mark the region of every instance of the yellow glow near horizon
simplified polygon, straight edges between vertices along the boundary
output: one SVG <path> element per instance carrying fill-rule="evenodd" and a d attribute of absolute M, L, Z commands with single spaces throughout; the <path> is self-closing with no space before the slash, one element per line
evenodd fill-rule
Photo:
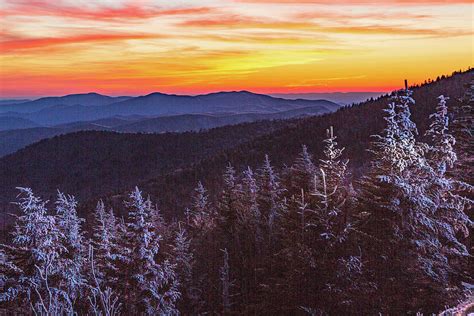
<path fill-rule="evenodd" d="M 248 90 L 265 93 L 292 92 L 365 91 L 388 91 L 400 87 L 403 78 L 415 83 L 460 69 L 465 69 L 473 64 L 473 4 L 469 1 L 390 0 L 384 1 L 360 0 L 345 1 L 305 0 L 204 0 L 200 1 L 118 0 L 83 1 L 59 0 L 54 2 L 45 0 L 0 0 L 0 16 L 2 23 L 0 46 L 0 97 L 31 97 L 95 91 L 112 95 L 145 94 L 154 91 L 173 93 L 203 93 L 220 90 Z"/>

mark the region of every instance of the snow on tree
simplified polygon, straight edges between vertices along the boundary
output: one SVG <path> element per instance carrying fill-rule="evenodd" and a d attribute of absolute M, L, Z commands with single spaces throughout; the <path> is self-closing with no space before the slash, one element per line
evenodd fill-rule
<path fill-rule="evenodd" d="M 67 250 L 62 243 L 64 236 L 58 227 L 55 217 L 47 214 L 46 203 L 36 196 L 30 188 L 18 188 L 20 192 L 18 205 L 21 213 L 16 220 L 13 236 L 12 245 L 1 245 L 2 253 L 0 266 L 8 268 L 8 273 L 13 271 L 14 275 L 6 275 L 2 278 L 12 281 L 11 277 L 16 278 L 15 282 L 3 282 L 3 292 L 0 296 L 3 300 L 19 300 L 28 305 L 35 314 L 50 314 L 71 313 L 73 308 L 71 299 L 68 294 L 68 289 L 64 287 L 62 271 L 64 267 L 62 257 Z"/>
<path fill-rule="evenodd" d="M 133 293 L 135 312 L 144 312 L 148 314 L 177 314 L 176 302 L 180 297 L 178 278 L 175 272 L 176 266 L 170 262 L 168 258 L 161 256 L 161 260 L 158 261 L 160 253 L 160 244 L 162 237 L 159 232 L 155 232 L 153 227 L 151 218 L 154 208 L 150 199 L 144 199 L 140 190 L 137 187 L 129 196 L 129 200 L 126 204 L 129 209 L 129 221 L 127 225 L 127 245 L 130 250 L 128 257 L 129 265 L 128 270 L 131 275 L 130 286 L 127 290 Z"/>
<path fill-rule="evenodd" d="M 413 92 L 410 90 L 403 90 L 398 92 L 394 97 L 394 101 L 399 101 L 395 103 L 397 110 L 396 118 L 397 116 L 397 122 L 400 128 L 399 131 L 401 139 L 406 138 L 410 141 L 413 140 L 414 136 L 418 134 L 418 131 L 415 123 L 411 119 L 411 114 L 410 105 L 414 105 L 416 101 L 412 98 Z"/>
<path fill-rule="evenodd" d="M 405 96 L 401 96 L 397 93 L 393 98 L 394 101 L 389 104 L 387 109 L 384 110 L 388 115 L 384 118 L 387 123 L 383 135 L 374 135 L 375 139 L 371 151 L 374 155 L 373 163 L 375 168 L 383 169 L 388 168 L 391 170 L 385 170 L 386 176 L 395 175 L 402 173 L 410 166 L 423 164 L 424 162 L 422 155 L 423 147 L 418 144 L 415 139 L 417 132 L 416 125 L 411 121 L 410 104 L 414 104 L 414 100 L 411 97 L 411 91 L 407 91 Z M 391 180 L 387 177 L 380 180 Z"/>
<path fill-rule="evenodd" d="M 214 221 L 214 212 L 210 204 L 206 189 L 204 187 L 200 181 L 199 181 L 194 191 L 193 202 L 192 207 L 186 211 L 186 213 L 188 224 L 202 230 L 209 230 L 213 228 L 215 224 Z"/>
<path fill-rule="evenodd" d="M 200 213 L 205 213 L 209 211 L 208 208 L 208 197 L 205 189 L 201 182 L 199 181 L 197 186 L 195 190 L 196 194 L 194 198 L 194 206 L 196 211 Z"/>
<path fill-rule="evenodd" d="M 325 158 L 320 160 L 320 178 L 315 177 L 314 191 L 310 194 L 317 198 L 317 205 L 315 206 L 316 218 L 312 218 L 317 221 L 308 224 L 311 225 L 322 226 L 324 231 L 321 233 L 321 237 L 331 242 L 341 241 L 347 237 L 348 229 L 347 217 L 343 210 L 348 198 L 348 191 L 345 182 L 348 161 L 344 161 L 340 159 L 345 148 L 339 148 L 332 127 L 327 130 L 327 138 L 323 141 L 326 145 L 324 150 Z"/>
<path fill-rule="evenodd" d="M 236 176 L 236 172 L 232 165 L 229 163 L 223 176 L 223 189 L 220 195 L 219 201 L 217 209 L 218 213 L 218 217 L 216 233 L 219 239 L 217 242 L 220 247 L 231 250 L 230 251 L 233 256 L 237 254 L 237 250 L 241 247 L 240 242 L 240 235 L 242 231 L 242 227 L 240 226 L 239 217 L 244 207 L 242 196 L 242 187 Z M 232 262 L 236 259 L 240 263 L 244 256 L 237 257 L 237 256 L 230 259 Z M 241 265 L 239 268 L 243 268 Z M 219 248 L 214 249 L 218 250 Z"/>
<path fill-rule="evenodd" d="M 472 167 L 474 164 L 474 139 L 473 135 L 474 125 L 474 79 L 471 79 L 471 81 L 465 84 L 466 92 L 461 100 L 452 100 L 455 102 L 450 102 L 450 112 L 449 117 L 452 118 L 450 124 L 451 133 L 455 136 L 456 140 L 455 148 L 456 150 L 458 160 L 456 163 L 456 168 L 450 171 L 450 175 L 457 179 L 466 183 L 472 183 L 472 179 L 474 178 L 474 168 Z M 470 199 L 474 199 L 474 190 L 471 185 L 466 187 L 460 186 L 458 189 L 463 195 Z M 472 207 L 470 207 L 469 213 L 472 219 L 474 217 L 474 213 Z"/>
<path fill-rule="evenodd" d="M 259 233 L 263 236 L 260 248 L 255 266 L 259 269 L 259 273 L 254 272 L 254 280 L 261 280 L 258 284 L 258 290 L 262 291 L 264 295 L 270 295 L 275 289 L 270 286 L 271 282 L 263 276 L 268 275 L 272 275 L 278 268 L 281 263 L 281 259 L 274 255 L 280 250 L 280 234 L 282 221 L 279 220 L 287 213 L 286 204 L 284 197 L 285 189 L 281 183 L 279 176 L 272 166 L 268 155 L 265 155 L 264 165 L 258 171 L 256 178 L 259 189 L 257 197 L 257 202 L 260 210 L 261 218 L 261 223 Z M 234 265 L 235 269 L 239 269 L 239 265 Z"/>
<path fill-rule="evenodd" d="M 226 187 L 231 188 L 235 188 L 237 184 L 236 176 L 236 172 L 233 166 L 229 163 L 226 168 L 224 175 L 224 183 Z"/>
<path fill-rule="evenodd" d="M 225 241 L 232 243 L 236 236 L 238 221 L 238 215 L 241 209 L 241 186 L 237 183 L 236 172 L 232 165 L 230 163 L 226 168 L 223 178 L 224 183 L 219 202 L 218 209 L 218 218 L 219 228 L 223 233 Z"/>
<path fill-rule="evenodd" d="M 370 256 L 372 268 L 377 271 L 379 286 L 384 285 L 385 296 L 395 298 L 386 304 L 399 304 L 403 310 L 407 311 L 413 308 L 411 300 L 417 291 L 425 291 L 427 306 L 441 300 L 446 299 L 455 292 L 448 288 L 453 279 L 453 270 L 449 264 L 451 255 L 456 253 L 463 256 L 467 254 L 466 249 L 456 238 L 456 231 L 467 224 L 467 218 L 463 212 L 463 201 L 454 198 L 446 178 L 430 166 L 425 153 L 426 145 L 415 140 L 416 127 L 410 119 L 409 103 L 413 103 L 408 90 L 405 96 L 396 95 L 394 103 L 389 104 L 386 129 L 382 136 L 378 136 L 373 148 L 374 160 L 368 175 L 361 182 L 360 193 L 358 197 L 360 216 L 368 216 L 365 223 L 365 233 L 373 238 L 374 244 L 368 248 L 375 252 Z M 392 282 L 388 286 L 386 279 L 396 278 L 396 282 Z M 406 297 L 400 297 L 402 288 Z M 387 265 L 391 266 L 390 270 L 384 269 Z M 438 124 L 435 129 L 444 128 Z"/>
<path fill-rule="evenodd" d="M 444 175 L 448 167 L 452 168 L 457 158 L 457 156 L 454 150 L 455 140 L 454 136 L 449 133 L 449 120 L 447 102 L 449 98 L 442 95 L 438 97 L 439 101 L 437 109 L 436 107 L 437 112 L 429 116 L 432 120 L 429 130 L 425 134 L 431 137 L 432 144 L 429 148 L 430 156 L 430 162 L 435 169 L 441 176 Z"/>
<path fill-rule="evenodd" d="M 339 263 L 342 256 L 350 256 L 351 246 L 348 241 L 351 226 L 347 214 L 348 186 L 346 177 L 347 161 L 343 161 L 341 157 L 344 149 L 338 146 L 333 130 L 328 128 L 324 152 L 325 158 L 320 160 L 319 171 L 314 174 L 314 184 L 310 193 L 300 187 L 300 194 L 292 196 L 288 201 L 287 209 L 282 220 L 282 240 L 283 248 L 281 252 L 285 267 L 285 278 L 288 282 L 286 296 L 295 298 L 293 304 L 297 306 L 304 306 L 303 310 L 309 313 L 321 314 L 332 314 L 341 306 L 343 295 L 348 287 L 347 276 L 341 277 Z"/>
<path fill-rule="evenodd" d="M 259 190 L 255 176 L 251 168 L 249 167 L 243 171 L 242 187 L 243 201 L 245 205 L 243 209 L 239 214 L 241 224 L 249 224 L 257 228 L 261 220 L 261 215 L 257 199 Z"/>
<path fill-rule="evenodd" d="M 281 199 L 284 191 L 280 183 L 278 175 L 271 164 L 269 157 L 265 155 L 264 163 L 258 174 L 257 182 L 260 189 L 258 202 L 260 206 L 261 213 L 269 228 L 270 232 L 273 230 L 274 223 L 282 208 L 282 203 Z"/>
<path fill-rule="evenodd" d="M 293 164 L 290 169 L 291 181 L 292 187 L 296 190 L 304 189 L 305 191 L 309 191 L 313 188 L 314 184 L 314 180 L 316 176 L 318 171 L 315 165 L 314 166 L 312 155 L 308 151 L 307 145 L 303 145 L 302 150 L 298 157 Z"/>
<path fill-rule="evenodd" d="M 321 168 L 324 169 L 325 173 L 330 179 L 330 181 L 336 183 L 341 181 L 346 175 L 348 160 L 344 161 L 340 159 L 345 148 L 339 148 L 336 141 L 337 137 L 333 135 L 334 133 L 332 125 L 327 131 L 327 138 L 323 141 L 326 145 L 324 152 L 326 159 L 321 159 Z M 333 180 L 332 177 L 336 177 Z"/>
<path fill-rule="evenodd" d="M 20 275 L 24 272 L 13 261 L 18 254 L 16 248 L 1 244 L 0 253 L 0 302 L 3 304 L 7 304 L 7 303 L 15 300 L 20 293 L 21 288 L 18 282 Z M 7 250 L 11 254 L 9 255 L 6 254 Z"/>
<path fill-rule="evenodd" d="M 63 237 L 63 244 L 66 250 L 62 263 L 64 266 L 62 273 L 64 279 L 67 283 L 66 287 L 67 287 L 71 299 L 75 299 L 80 293 L 85 281 L 83 273 L 83 267 L 85 262 L 84 247 L 84 236 L 81 228 L 81 224 L 84 220 L 78 217 L 76 207 L 77 209 L 77 202 L 73 196 L 68 196 L 58 191 L 58 194 L 56 202 L 56 217 L 57 225 Z"/>
<path fill-rule="evenodd" d="M 473 225 L 465 212 L 472 203 L 469 199 L 458 194 L 459 187 L 468 188 L 469 184 L 454 180 L 446 176 L 447 169 L 452 168 L 457 160 L 457 156 L 454 147 L 456 140 L 453 135 L 449 132 L 449 125 L 448 108 L 446 102 L 449 98 L 442 95 L 438 97 L 439 102 L 436 113 L 430 115 L 432 122 L 429 129 L 426 134 L 431 137 L 432 142 L 431 146 L 427 146 L 427 151 L 428 161 L 432 169 L 431 177 L 429 178 L 431 186 L 429 189 L 430 196 L 437 208 L 435 215 L 439 221 L 437 228 L 442 238 L 452 245 L 448 252 L 453 252 L 457 255 L 468 255 L 467 247 L 456 238 L 456 233 L 461 232 L 466 238 L 469 234 L 469 227 Z"/>
<path fill-rule="evenodd" d="M 186 230 L 180 226 L 179 227 L 175 235 L 173 247 L 173 259 L 176 263 L 178 273 L 183 280 L 182 284 L 189 283 L 192 275 L 193 255 L 190 249 L 190 240 L 187 236 Z"/>
<path fill-rule="evenodd" d="M 126 249 L 121 248 L 119 240 L 121 236 L 118 235 L 117 223 L 112 208 L 107 212 L 104 204 L 102 200 L 98 201 L 94 214 L 95 222 L 93 228 L 93 234 L 91 242 L 95 256 L 94 257 L 94 276 L 100 284 L 105 283 L 110 287 L 118 281 L 118 270 L 120 266 L 125 260 Z M 92 281 L 95 283 L 96 279 Z"/>
<path fill-rule="evenodd" d="M 196 305 L 196 302 L 199 298 L 198 294 L 192 283 L 193 279 L 193 265 L 194 263 L 193 254 L 191 250 L 191 240 L 188 238 L 186 230 L 179 225 L 174 238 L 172 246 L 172 261 L 176 266 L 176 274 L 179 279 L 180 290 L 183 295 L 183 299 L 192 300 Z"/>
<path fill-rule="evenodd" d="M 94 249 L 91 244 L 89 247 L 89 261 L 91 266 L 90 269 L 92 279 L 91 294 L 88 299 L 90 305 L 90 309 L 93 315 L 100 316 L 113 316 L 120 315 L 122 304 L 111 288 L 104 286 L 97 276 L 97 270 L 95 264 Z M 103 206 L 103 202 L 97 207 Z"/>

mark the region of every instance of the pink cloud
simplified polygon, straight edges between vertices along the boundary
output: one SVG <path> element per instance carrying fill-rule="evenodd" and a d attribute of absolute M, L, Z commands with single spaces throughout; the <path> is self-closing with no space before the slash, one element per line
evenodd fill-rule
<path fill-rule="evenodd" d="M 92 9 L 87 7 L 71 6 L 64 5 L 59 1 L 30 0 L 24 1 L 16 2 L 11 8 L 0 10 L 0 16 L 26 15 L 29 16 L 56 16 L 80 19 L 109 21 L 112 20 L 122 20 L 146 19 L 161 16 L 190 15 L 198 15 L 213 12 L 215 9 L 208 7 L 192 7 L 174 8 L 168 9 L 142 5 L 132 2 L 120 7 L 100 7 Z"/>
<path fill-rule="evenodd" d="M 123 33 L 106 33 L 102 34 L 84 34 L 59 37 L 29 38 L 20 38 L 4 40 L 0 42 L 0 46 L 2 53 L 6 53 L 34 49 L 42 49 L 53 46 L 72 44 L 96 42 L 109 42 L 127 40 L 136 39 L 157 38 L 164 37 L 159 35 L 158 35 Z"/>

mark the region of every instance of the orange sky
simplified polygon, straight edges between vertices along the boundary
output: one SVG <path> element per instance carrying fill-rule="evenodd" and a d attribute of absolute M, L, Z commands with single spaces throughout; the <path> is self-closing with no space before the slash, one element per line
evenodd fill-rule
<path fill-rule="evenodd" d="M 260 93 L 351 91 L 389 91 L 400 87 L 405 78 L 415 83 L 473 65 L 473 3 L 469 0 L 354 0 L 350 1 L 334 0 L 166 0 L 0 0 L 0 97 L 33 97 L 73 93 L 96 92 L 114 95 L 138 95 L 158 91 L 168 93 L 203 93 L 221 90 L 249 90 Z"/>

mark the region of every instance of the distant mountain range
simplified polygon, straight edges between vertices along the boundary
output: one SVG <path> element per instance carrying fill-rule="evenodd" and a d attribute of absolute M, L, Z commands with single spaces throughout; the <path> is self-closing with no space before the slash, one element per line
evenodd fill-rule
<path fill-rule="evenodd" d="M 334 92 L 332 93 L 299 93 L 277 94 L 270 94 L 271 96 L 288 99 L 302 99 L 315 100 L 322 99 L 334 102 L 343 105 L 348 105 L 363 102 L 372 98 L 376 98 L 384 94 L 383 92 Z"/>
<path fill-rule="evenodd" d="M 266 120 L 284 119 L 312 115 L 318 115 L 335 111 L 341 106 L 327 100 L 289 100 L 243 91 L 238 92 L 223 92 L 194 96 L 172 95 L 156 93 L 138 97 L 112 97 L 94 93 L 70 95 L 59 97 L 49 97 L 20 103 L 0 104 L 0 156 L 6 155 L 34 142 L 57 135 L 86 130 L 111 131 L 126 133 L 154 133 L 196 131 L 227 125 Z"/>
<path fill-rule="evenodd" d="M 0 131 L 11 130 L 29 128 L 38 127 L 41 125 L 30 120 L 19 117 L 1 116 L 0 117 Z"/>
<path fill-rule="evenodd" d="M 230 114 L 253 113 L 274 113 L 308 107 L 317 106 L 324 112 L 334 111 L 340 106 L 332 102 L 324 100 L 289 100 L 243 91 L 238 92 L 222 92 L 195 96 L 173 95 L 154 93 L 145 96 L 135 97 L 110 97 L 94 93 L 77 95 L 70 95 L 62 97 L 50 97 L 28 102 L 16 104 L 9 104 L 0 106 L 0 116 L 17 117 L 30 120 L 45 126 L 50 126 L 80 121 L 88 121 L 117 116 L 123 116 L 138 115 L 151 117 L 187 114 L 212 114 L 223 113 Z"/>
<path fill-rule="evenodd" d="M 25 102 L 19 102 L 22 100 L 12 100 L 9 103 L 7 99 L 0 103 L 0 113 L 10 112 L 19 113 L 33 113 L 48 108 L 56 106 L 73 106 L 77 105 L 88 106 L 102 106 L 130 99 L 132 97 L 113 97 L 102 95 L 95 93 L 89 93 L 85 94 L 75 94 L 58 97 L 45 97 L 33 101 L 29 100 Z"/>
<path fill-rule="evenodd" d="M 318 107 L 308 107 L 299 109 L 275 113 L 264 114 L 258 113 L 251 113 L 223 115 L 187 114 L 152 118 L 134 117 L 114 117 L 92 121 L 68 123 L 51 127 L 44 127 L 32 126 L 32 128 L 27 128 L 7 130 L 0 130 L 0 157 L 6 155 L 35 142 L 58 135 L 66 134 L 81 131 L 112 131 L 124 133 L 154 133 L 175 132 L 198 131 L 227 125 L 231 125 L 248 122 L 294 118 L 299 117 L 322 114 L 328 112 Z M 13 122 L 34 125 L 33 122 L 19 118 L 5 117 L 11 120 L 8 125 L 12 128 Z M 2 122 L 2 117 L 0 117 L 0 125 Z"/>
<path fill-rule="evenodd" d="M 0 105 L 15 104 L 23 103 L 28 102 L 33 100 L 27 99 L 0 99 Z"/>

